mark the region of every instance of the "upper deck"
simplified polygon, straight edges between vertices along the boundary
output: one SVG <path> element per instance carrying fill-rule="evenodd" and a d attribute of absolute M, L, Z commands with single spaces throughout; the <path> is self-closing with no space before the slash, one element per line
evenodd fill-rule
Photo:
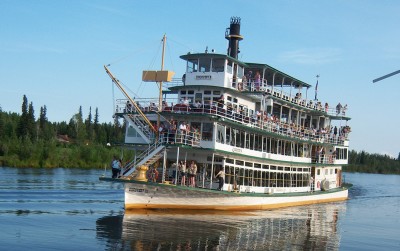
<path fill-rule="evenodd" d="M 310 98 L 308 94 L 308 89 L 312 86 L 265 64 L 259 64 L 242 62 L 227 55 L 211 53 L 184 54 L 181 58 L 186 61 L 186 69 L 185 73 L 181 79 L 173 79 L 173 81 L 168 83 L 164 83 L 164 94 L 178 94 L 178 101 L 182 98 L 180 94 L 180 90 L 191 89 L 219 89 L 223 93 L 230 93 L 234 96 L 245 96 L 259 103 L 261 99 L 273 99 L 282 105 L 289 107 L 293 107 L 306 113 L 313 114 L 319 116 L 327 116 L 334 120 L 351 120 L 346 114 L 347 107 L 330 106 L 326 103 Z M 188 96 L 189 104 L 195 104 L 198 100 L 194 97 Z M 209 100 L 201 99 L 200 103 L 206 104 Z"/>

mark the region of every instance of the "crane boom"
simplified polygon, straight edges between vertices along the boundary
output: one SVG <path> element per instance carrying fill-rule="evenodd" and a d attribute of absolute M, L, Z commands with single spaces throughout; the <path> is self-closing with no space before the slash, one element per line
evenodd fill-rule
<path fill-rule="evenodd" d="M 107 67 L 105 64 L 104 67 L 107 73 L 112 80 L 115 85 L 119 88 L 124 95 L 133 105 L 138 113 L 142 117 L 149 127 L 150 129 L 156 133 L 158 133 L 151 122 L 141 110 L 137 104 L 127 93 L 120 83 L 118 79 L 116 79 Z"/>

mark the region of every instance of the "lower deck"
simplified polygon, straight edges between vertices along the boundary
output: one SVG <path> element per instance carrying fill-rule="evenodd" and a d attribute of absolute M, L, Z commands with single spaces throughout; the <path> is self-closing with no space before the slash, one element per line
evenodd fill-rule
<path fill-rule="evenodd" d="M 224 177 L 221 191 L 246 193 L 275 194 L 310 192 L 333 189 L 341 186 L 342 181 L 341 174 L 341 166 L 335 165 L 325 165 L 319 164 L 276 161 L 237 154 L 206 149 L 194 148 L 188 147 L 170 146 L 165 148 L 160 154 L 159 160 L 146 165 L 148 169 L 145 175 L 149 182 L 196 188 L 216 189 L 220 187 L 219 180 L 216 176 L 221 170 Z M 134 178 L 128 175 L 128 179 Z"/>

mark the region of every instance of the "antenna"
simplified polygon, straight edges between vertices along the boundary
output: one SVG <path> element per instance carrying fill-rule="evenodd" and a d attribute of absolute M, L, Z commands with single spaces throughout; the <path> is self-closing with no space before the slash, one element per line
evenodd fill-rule
<path fill-rule="evenodd" d="M 373 83 L 375 83 L 382 80 L 397 74 L 400 73 L 400 70 L 393 72 L 389 74 L 383 76 L 373 80 Z"/>

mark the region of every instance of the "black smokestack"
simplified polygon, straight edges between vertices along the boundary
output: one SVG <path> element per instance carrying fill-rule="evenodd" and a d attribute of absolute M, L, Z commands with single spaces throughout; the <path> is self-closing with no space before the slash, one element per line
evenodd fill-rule
<path fill-rule="evenodd" d="M 239 48 L 239 41 L 243 39 L 243 38 L 240 34 L 240 25 L 241 19 L 238 17 L 231 17 L 230 26 L 230 28 L 228 28 L 227 27 L 225 36 L 228 41 L 229 39 L 229 45 L 228 49 L 227 54 L 233 58 L 238 58 Z"/>

